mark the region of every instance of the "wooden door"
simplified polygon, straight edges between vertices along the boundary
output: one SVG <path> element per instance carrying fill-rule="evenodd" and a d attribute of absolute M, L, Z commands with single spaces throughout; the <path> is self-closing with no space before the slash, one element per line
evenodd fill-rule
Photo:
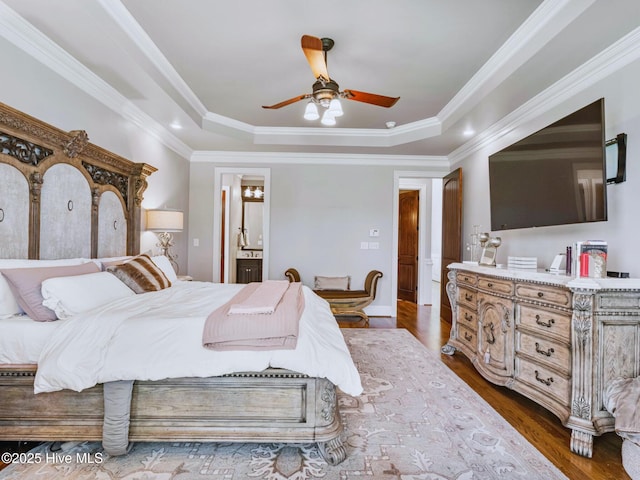
<path fill-rule="evenodd" d="M 416 190 L 400 191 L 399 204 L 398 260 L 398 299 L 406 300 L 416 303 L 417 299 L 418 261 L 418 249 L 419 237 L 418 226 L 419 198 L 419 191 Z"/>
<path fill-rule="evenodd" d="M 462 257 L 462 170 L 459 168 L 443 178 L 442 249 L 440 297 L 440 317 L 448 322 L 452 322 L 452 311 L 451 306 L 446 289 L 448 279 L 447 275 L 448 271 L 447 266 L 452 263 L 461 261 Z"/>

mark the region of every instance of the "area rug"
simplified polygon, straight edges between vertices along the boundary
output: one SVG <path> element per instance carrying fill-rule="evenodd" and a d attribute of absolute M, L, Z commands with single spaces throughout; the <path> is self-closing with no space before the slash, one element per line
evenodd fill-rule
<path fill-rule="evenodd" d="M 502 479 L 550 480 L 567 478 L 458 377 L 440 361 L 439 354 L 429 351 L 407 331 L 402 329 L 343 329 L 343 333 L 362 378 L 364 393 L 356 398 L 338 394 L 348 458 L 337 466 L 327 465 L 314 444 L 152 443 L 135 443 L 129 455 L 113 458 L 103 453 L 99 441 L 64 445 L 57 460 L 46 443 L 31 451 L 32 456 L 1 471 L 1 479 L 161 479 L 266 479 L 270 480 L 341 479 L 466 480 Z M 28 458 L 39 459 L 38 463 L 28 463 Z"/>

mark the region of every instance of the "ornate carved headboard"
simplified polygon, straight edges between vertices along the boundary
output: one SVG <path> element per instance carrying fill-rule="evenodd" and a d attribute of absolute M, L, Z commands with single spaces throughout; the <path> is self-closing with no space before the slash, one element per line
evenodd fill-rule
<path fill-rule="evenodd" d="M 147 186 L 146 177 L 158 169 L 144 163 L 135 163 L 90 143 L 86 132 L 81 130 L 65 132 L 0 103 L 0 258 L 19 258 L 42 259 L 87 257 L 95 258 L 139 254 L 142 195 Z"/>

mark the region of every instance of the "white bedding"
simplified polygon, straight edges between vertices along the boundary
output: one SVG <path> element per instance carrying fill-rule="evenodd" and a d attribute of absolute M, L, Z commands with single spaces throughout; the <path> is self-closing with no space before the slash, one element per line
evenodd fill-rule
<path fill-rule="evenodd" d="M 50 322 L 37 322 L 25 315 L 16 315 L 6 318 L 0 318 L 0 364 L 36 364 L 47 340 L 51 337 L 53 333 L 62 323 L 62 321 Z"/>
<path fill-rule="evenodd" d="M 202 347 L 203 326 L 208 314 L 234 296 L 244 285 L 197 282 L 176 282 L 171 288 L 121 299 L 107 306 L 53 324 L 58 324 L 44 346 L 38 360 L 38 368 L 34 385 L 35 393 L 68 389 L 80 391 L 100 383 L 118 380 L 157 380 L 168 378 L 214 376 L 241 371 L 259 371 L 269 367 L 284 368 L 316 377 L 325 377 L 347 394 L 358 395 L 362 392 L 360 378 L 337 324 L 326 302 L 304 286 L 305 309 L 301 319 L 297 347 L 293 350 L 253 351 L 213 351 Z"/>

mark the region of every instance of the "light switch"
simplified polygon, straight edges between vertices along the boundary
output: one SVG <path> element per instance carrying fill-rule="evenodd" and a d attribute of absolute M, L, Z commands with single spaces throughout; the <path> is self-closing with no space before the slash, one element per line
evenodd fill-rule
<path fill-rule="evenodd" d="M 193 245 L 194 247 L 198 247 L 199 245 L 199 240 L 198 238 L 194 238 L 193 241 Z"/>
<path fill-rule="evenodd" d="M 379 237 L 379 229 L 373 228 L 375 229 L 370 229 L 369 234 L 370 237 Z"/>
<path fill-rule="evenodd" d="M 379 242 L 369 242 L 368 248 L 371 249 L 379 249 Z"/>
<path fill-rule="evenodd" d="M 367 242 L 361 242 L 360 249 L 366 250 L 369 249 L 369 243 Z"/>

